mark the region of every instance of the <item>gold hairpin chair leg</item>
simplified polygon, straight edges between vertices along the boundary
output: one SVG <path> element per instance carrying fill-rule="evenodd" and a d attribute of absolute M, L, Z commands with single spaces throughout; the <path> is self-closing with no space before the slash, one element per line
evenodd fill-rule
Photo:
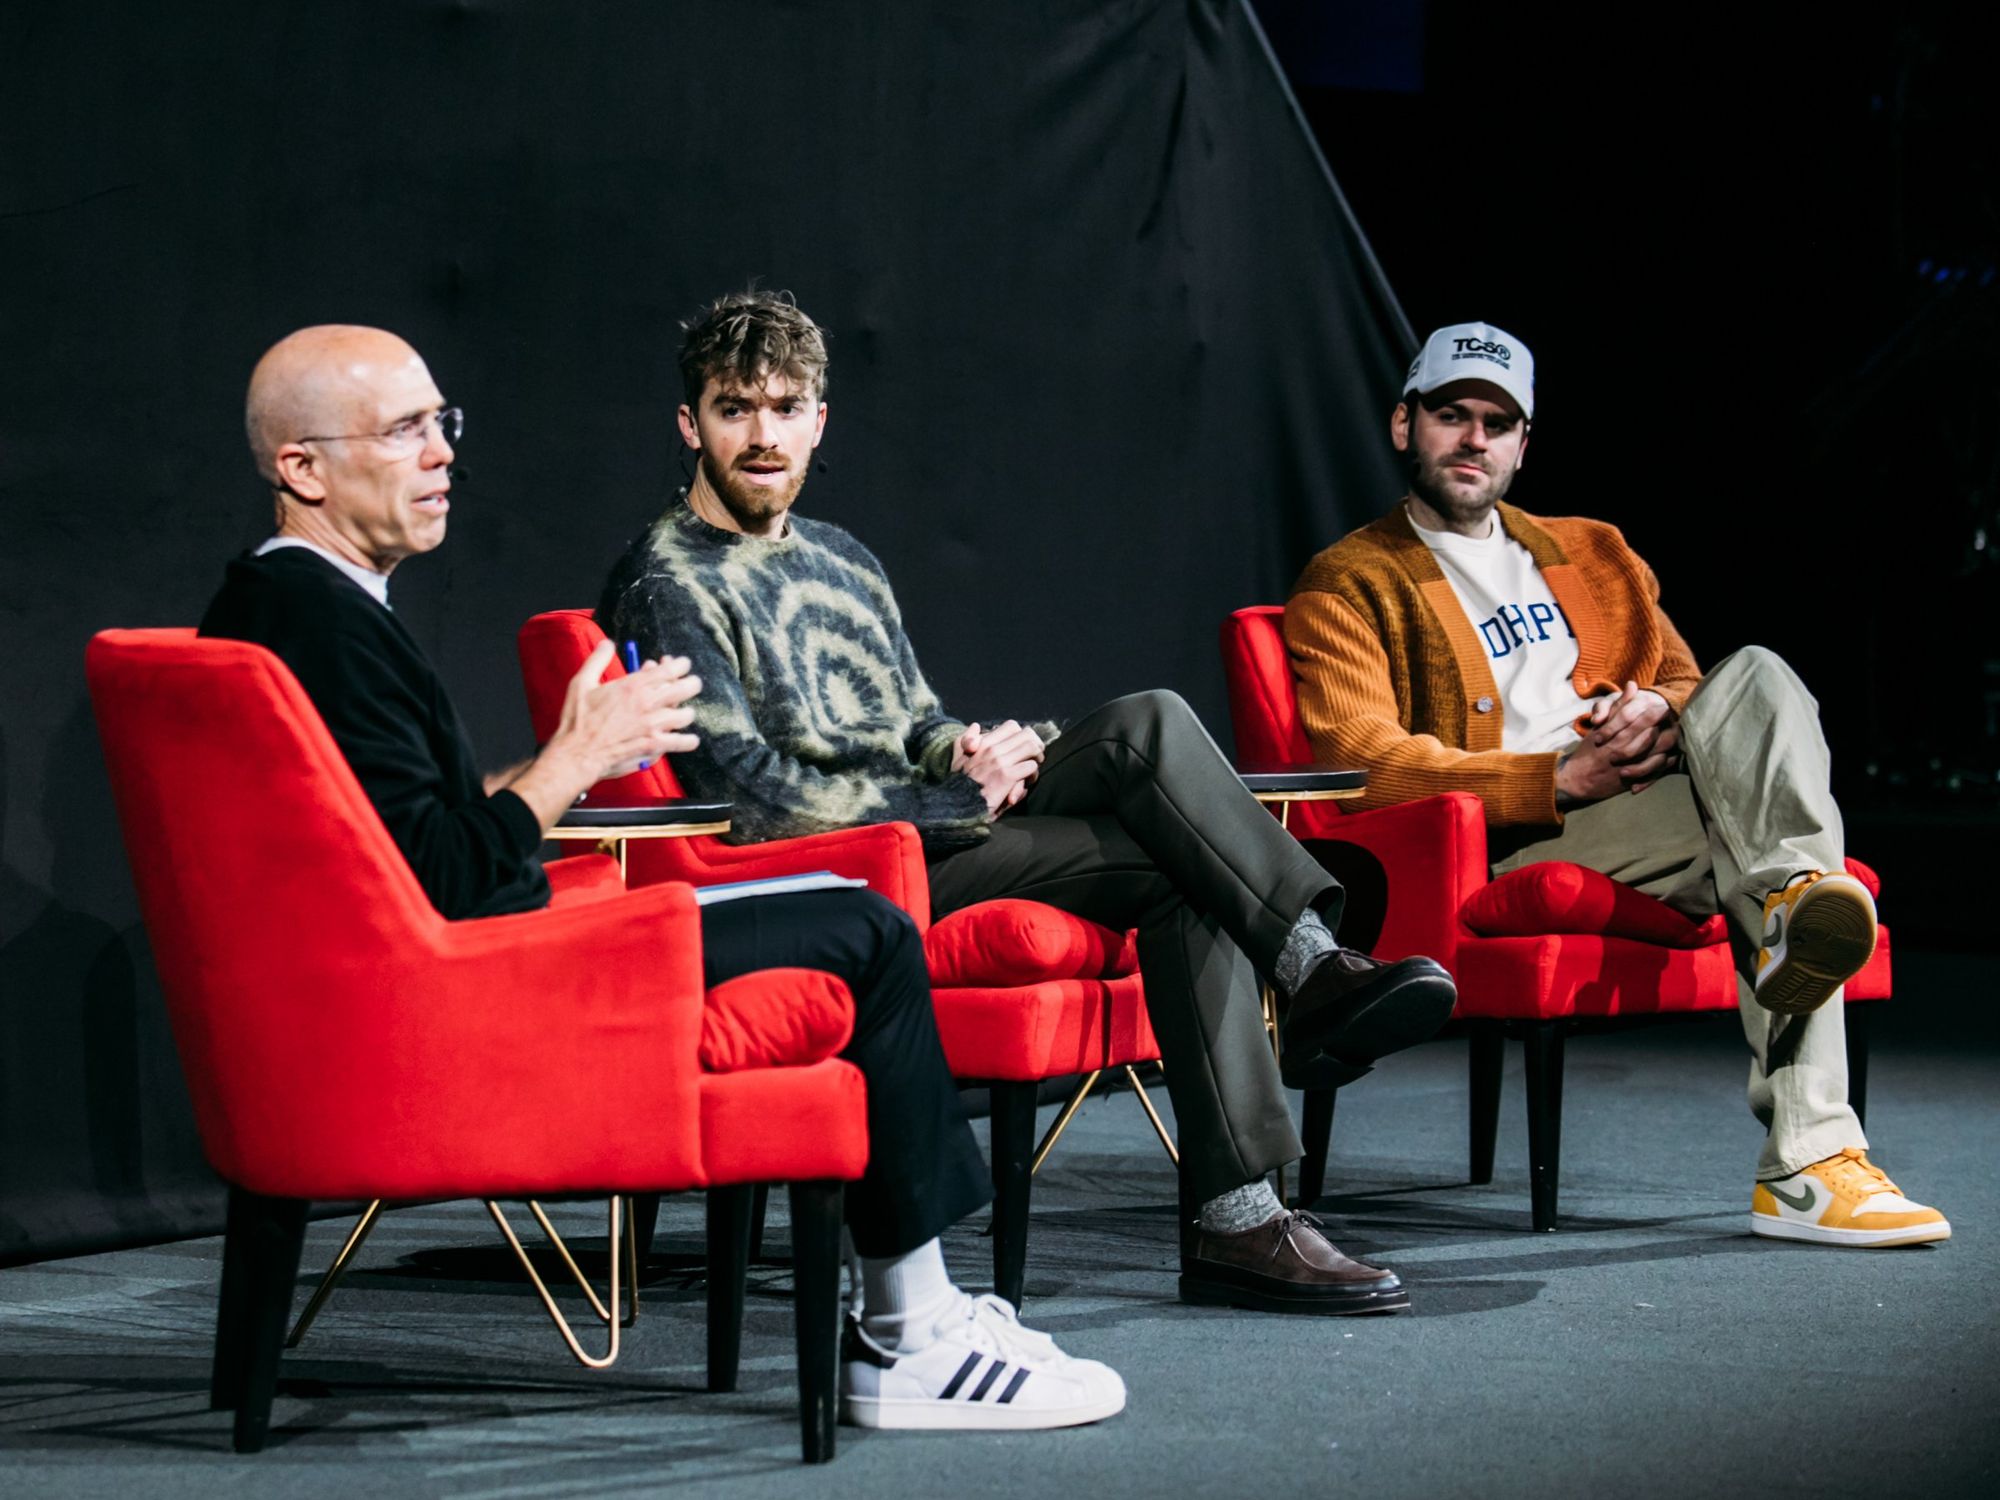
<path fill-rule="evenodd" d="M 1180 1159 L 1177 1147 L 1166 1128 L 1135 1068 L 1129 1064 L 1123 1068 L 1140 1104 L 1157 1134 L 1166 1152 L 1175 1165 L 1179 1165 Z"/>
<path fill-rule="evenodd" d="M 362 1213 L 297 1320 L 286 1341 L 286 1347 L 295 1348 L 302 1341 L 356 1253 L 373 1228 L 384 1206 L 383 1200 L 377 1199 L 370 1202 Z"/>
<path fill-rule="evenodd" d="M 351 1231 L 288 1335 L 285 1347 L 294 1348 L 302 1341 L 381 1215 L 384 1200 L 371 1200 Z M 618 1258 L 622 1255 L 628 1292 L 621 1326 L 630 1327 L 637 1321 L 639 1306 L 636 1236 L 629 1232 L 631 1213 L 629 1200 L 623 1200 L 623 1219 L 628 1232 L 619 1234 L 620 1200 L 612 1200 L 612 1252 L 611 1297 L 614 1306 L 619 1302 Z M 485 1203 L 529 1275 L 575 1356 L 590 1368 L 606 1368 L 617 1356 L 617 1338 L 614 1330 L 610 1355 L 598 1362 L 585 1355 L 552 1302 L 527 1256 L 493 1200 Z M 538 1203 L 530 1201 L 530 1210 L 562 1259 L 568 1271 L 585 1294 L 599 1320 L 611 1324 L 613 1316 L 586 1279 L 567 1246 Z"/>
<path fill-rule="evenodd" d="M 529 1199 L 527 1206 L 546 1236 L 557 1251 L 575 1282 L 583 1290 L 599 1320 L 608 1323 L 612 1316 L 590 1285 L 566 1245 L 538 1202 Z M 621 1326 L 630 1327 L 637 1321 L 639 1300 L 637 1280 L 636 1237 L 632 1232 L 632 1205 L 628 1197 L 622 1207 L 625 1232 L 622 1237 L 622 1251 L 629 1290 Z M 620 1241 L 613 1240 L 613 1248 L 620 1248 Z"/>
<path fill-rule="evenodd" d="M 1064 1105 L 1036 1150 L 1031 1161 L 1031 1176 L 1036 1173 L 1100 1078 L 1103 1070 L 1099 1068 L 1091 1071 L 1085 1075 Z"/>
<path fill-rule="evenodd" d="M 1096 1069 L 1085 1075 L 1064 1105 L 1037 1148 L 1031 1161 L 1031 1174 L 1036 1173 L 1102 1075 L 1103 1069 Z M 1176 1145 L 1163 1123 L 1134 1067 L 1128 1064 L 1123 1066 L 1123 1070 L 1168 1156 L 1177 1166 L 1180 1160 Z"/>
<path fill-rule="evenodd" d="M 621 1242 L 629 1238 L 621 1223 L 624 1200 L 614 1195 L 609 1201 L 608 1219 L 609 1307 L 597 1297 L 538 1204 L 530 1202 L 530 1210 L 555 1245 L 573 1277 L 584 1290 L 598 1318 L 609 1326 L 607 1353 L 592 1357 L 582 1346 L 528 1256 L 498 1203 L 487 1199 L 484 1204 L 515 1253 L 572 1355 L 588 1369 L 606 1369 L 619 1358 L 621 1322 L 609 1309 L 620 1307 L 621 1269 L 636 1255 Z M 636 1297 L 631 1315 L 636 1319 Z"/>

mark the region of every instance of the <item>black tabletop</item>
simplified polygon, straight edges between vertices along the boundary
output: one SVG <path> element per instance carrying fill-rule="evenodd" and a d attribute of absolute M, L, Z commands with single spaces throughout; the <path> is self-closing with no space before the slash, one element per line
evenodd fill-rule
<path fill-rule="evenodd" d="M 685 798 L 664 798 L 642 803 L 611 804 L 583 803 L 568 808 L 556 825 L 556 831 L 619 827 L 664 826 L 709 823 L 727 820 L 733 812 L 733 803 L 702 801 Z"/>
<path fill-rule="evenodd" d="M 1358 769 L 1349 769 L 1326 765 L 1252 762 L 1238 766 L 1238 773 L 1245 786 L 1254 793 L 1351 791 L 1365 789 L 1367 782 L 1367 771 Z"/>

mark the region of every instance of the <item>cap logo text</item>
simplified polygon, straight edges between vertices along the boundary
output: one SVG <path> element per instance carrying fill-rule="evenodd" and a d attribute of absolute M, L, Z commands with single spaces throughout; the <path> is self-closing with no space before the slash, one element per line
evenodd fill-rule
<path fill-rule="evenodd" d="M 1508 366 L 1511 360 L 1511 349 L 1504 344 L 1467 337 L 1453 339 L 1455 351 L 1453 359 L 1478 358 L 1487 358 Z"/>

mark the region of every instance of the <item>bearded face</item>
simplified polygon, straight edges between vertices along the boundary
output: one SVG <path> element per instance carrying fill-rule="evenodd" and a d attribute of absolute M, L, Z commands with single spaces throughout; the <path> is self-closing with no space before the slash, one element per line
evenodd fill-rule
<path fill-rule="evenodd" d="M 680 417 L 682 436 L 697 450 L 702 479 L 742 531 L 768 535 L 796 501 L 824 427 L 826 408 L 809 387 L 777 372 L 756 388 L 709 382 L 697 408 L 682 407 Z"/>
<path fill-rule="evenodd" d="M 1474 526 L 1488 516 L 1508 491 L 1520 467 L 1528 428 L 1512 406 L 1468 394 L 1429 408 L 1420 399 L 1407 408 L 1411 415 L 1396 427 L 1397 445 L 1404 455 L 1411 493 L 1456 528 Z"/>
<path fill-rule="evenodd" d="M 706 447 L 699 456 L 699 464 L 711 488 L 746 532 L 760 530 L 768 521 L 789 511 L 806 479 L 806 464 L 793 465 L 788 455 L 780 450 L 750 450 L 726 462 Z"/>

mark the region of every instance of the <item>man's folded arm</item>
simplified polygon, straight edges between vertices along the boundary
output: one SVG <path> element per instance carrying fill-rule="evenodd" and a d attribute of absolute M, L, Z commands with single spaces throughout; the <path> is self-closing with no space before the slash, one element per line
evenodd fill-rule
<path fill-rule="evenodd" d="M 477 914 L 491 897 L 520 878 L 543 838 L 540 822 L 521 798 L 507 789 L 455 806 L 447 804 L 443 775 L 422 728 L 435 706 L 415 702 L 403 680 L 364 638 L 328 633 L 300 637 L 281 654 L 316 705 L 353 772 L 436 908 L 451 920 Z"/>
<path fill-rule="evenodd" d="M 1331 593 L 1311 592 L 1295 596 L 1285 611 L 1285 634 L 1294 673 L 1301 719 L 1316 759 L 1326 763 L 1367 770 L 1370 780 L 1360 808 L 1387 806 L 1453 790 L 1481 796 L 1490 826 L 1561 823 L 1555 803 L 1555 753 L 1473 752 L 1447 746 L 1434 736 L 1412 734 L 1403 726 L 1381 638 L 1354 607 Z"/>
<path fill-rule="evenodd" d="M 1639 565 L 1642 569 L 1648 606 L 1652 611 L 1662 643 L 1662 656 L 1656 680 L 1648 686 L 1665 698 L 1677 715 L 1684 710 L 1686 703 L 1702 680 L 1702 673 L 1687 643 L 1659 604 L 1660 586 L 1651 568 L 1641 560 Z"/>

